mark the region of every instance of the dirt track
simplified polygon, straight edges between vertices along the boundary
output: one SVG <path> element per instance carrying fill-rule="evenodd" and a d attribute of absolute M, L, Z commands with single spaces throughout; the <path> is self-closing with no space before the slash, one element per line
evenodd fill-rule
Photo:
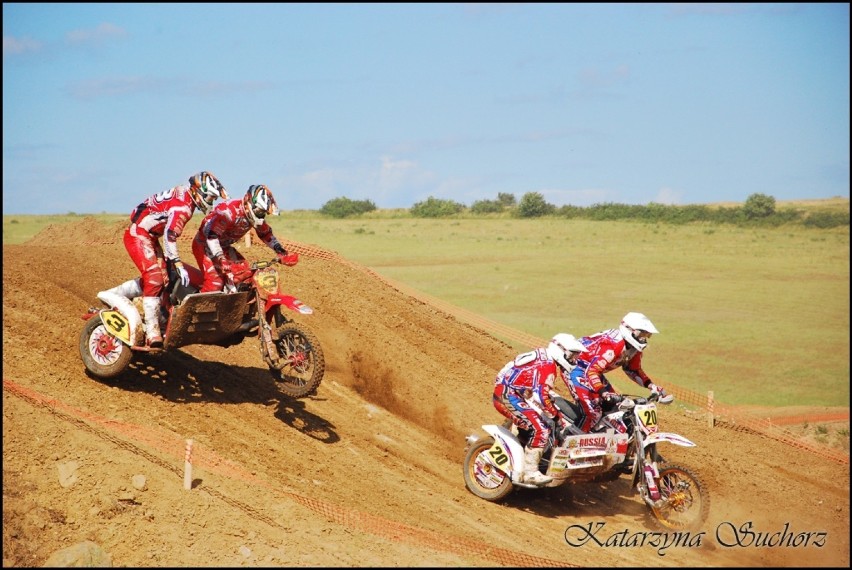
<path fill-rule="evenodd" d="M 343 264 L 307 257 L 286 273 L 290 292 L 314 308 L 316 314 L 303 318 L 324 344 L 327 374 L 315 398 L 292 401 L 278 396 L 253 339 L 229 349 L 200 346 L 135 363 L 125 378 L 106 382 L 87 377 L 76 349 L 83 311 L 96 302 L 95 293 L 136 274 L 119 240 L 122 230 L 85 219 L 75 226 L 50 227 L 25 245 L 3 246 L 3 566 L 41 566 L 55 550 L 89 539 L 107 549 L 115 566 L 470 566 L 557 565 L 568 566 L 849 566 L 849 468 L 749 433 L 710 428 L 675 405 L 661 411 L 663 429 L 685 435 L 699 445 L 694 449 L 668 448 L 667 458 L 695 467 L 712 493 L 711 515 L 699 544 L 665 549 L 637 545 L 637 533 L 650 532 L 645 509 L 624 479 L 604 485 L 583 484 L 538 491 L 515 490 L 502 505 L 485 502 L 466 491 L 460 470 L 465 435 L 500 419 L 489 402 L 493 375 L 515 353 L 508 346 Z M 824 546 L 724 546 L 715 533 L 750 523 L 754 532 L 798 534 L 825 532 Z M 601 541 L 625 530 L 634 540 L 622 545 L 570 547 L 563 538 L 567 526 L 604 522 Z M 184 441 L 194 439 L 194 489 L 183 490 Z M 75 464 L 77 481 L 67 487 L 60 485 L 59 471 Z M 130 483 L 140 473 L 148 481 L 144 491 Z M 250 259 L 268 252 L 258 246 L 245 252 Z M 188 239 L 182 241 L 183 255 L 189 260 Z"/>

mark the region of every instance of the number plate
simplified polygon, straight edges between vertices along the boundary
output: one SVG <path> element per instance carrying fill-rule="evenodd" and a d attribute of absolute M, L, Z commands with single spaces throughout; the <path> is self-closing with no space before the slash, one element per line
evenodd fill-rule
<path fill-rule="evenodd" d="M 658 430 L 656 406 L 655 404 L 636 405 L 634 412 L 639 421 L 648 433 L 654 433 Z"/>
<path fill-rule="evenodd" d="M 117 338 L 126 344 L 132 346 L 130 335 L 130 326 L 129 322 L 122 314 L 117 311 L 111 310 L 106 310 L 101 312 L 100 318 L 108 333 Z"/>

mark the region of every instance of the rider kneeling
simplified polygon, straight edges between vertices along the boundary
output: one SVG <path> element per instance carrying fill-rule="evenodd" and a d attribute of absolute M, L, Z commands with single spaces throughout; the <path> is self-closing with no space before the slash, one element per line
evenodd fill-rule
<path fill-rule="evenodd" d="M 566 422 L 554 404 L 550 394 L 557 374 L 561 374 L 565 382 L 577 363 L 577 358 L 586 348 L 570 334 L 560 333 L 555 335 L 546 348 L 540 348 L 520 354 L 502 368 L 496 378 L 492 401 L 496 409 L 515 424 L 519 430 L 533 433 L 525 447 L 524 470 L 519 482 L 541 485 L 549 483 L 553 479 L 540 472 L 539 465 L 547 442 L 554 424 L 559 423 L 561 428 Z"/>

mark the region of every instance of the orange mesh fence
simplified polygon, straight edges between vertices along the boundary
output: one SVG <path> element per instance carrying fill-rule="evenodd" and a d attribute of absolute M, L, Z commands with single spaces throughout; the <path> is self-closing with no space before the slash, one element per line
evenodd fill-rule
<path fill-rule="evenodd" d="M 233 479 L 241 480 L 295 502 L 334 523 L 344 525 L 354 530 L 394 541 L 403 540 L 416 545 L 465 557 L 478 556 L 505 567 L 564 567 L 576 565 L 497 547 L 484 542 L 441 534 L 377 516 L 347 508 L 315 498 L 283 491 L 235 463 L 223 458 L 196 441 L 192 451 L 193 468 L 203 469 Z M 184 471 L 173 461 L 178 460 L 182 466 L 186 458 L 185 447 L 186 440 L 178 435 L 103 417 L 77 408 L 4 378 L 4 390 L 34 405 L 46 408 L 55 415 L 149 461 L 181 476 Z M 257 508 L 228 496 L 211 486 L 204 486 L 201 490 L 244 512 L 255 519 L 283 529 L 283 525 Z M 166 459 L 139 446 L 140 444 L 161 453 Z"/>
<path fill-rule="evenodd" d="M 287 494 L 294 500 L 334 522 L 393 540 L 405 540 L 434 549 L 467 556 L 473 554 L 499 563 L 503 566 L 562 567 L 576 565 L 497 547 L 483 542 L 457 537 L 444 535 L 431 531 L 414 527 L 372 515 L 341 508 L 335 505 L 313 498 L 292 494 Z"/>
<path fill-rule="evenodd" d="M 70 422 L 87 429 L 93 428 L 123 437 L 162 453 L 174 455 L 175 450 L 181 450 L 180 457 L 183 461 L 186 440 L 175 434 L 104 417 L 74 407 L 62 401 L 47 397 L 36 391 L 8 380 L 3 380 L 4 389 L 32 403 L 46 408 Z M 248 471 L 237 464 L 221 457 L 197 442 L 195 442 L 192 453 L 194 465 L 202 466 L 209 471 L 228 477 L 255 483 L 260 481 Z M 111 439 L 120 445 L 126 447 L 120 440 Z M 182 474 L 182 470 L 178 468 L 177 473 Z"/>
<path fill-rule="evenodd" d="M 808 416 L 788 417 L 778 421 L 755 417 L 732 406 L 727 406 L 711 400 L 705 395 L 680 387 L 666 385 L 667 389 L 675 396 L 680 404 L 692 405 L 713 415 L 716 423 L 723 427 L 749 430 L 797 448 L 843 464 L 849 464 L 849 454 L 840 450 L 803 441 L 794 433 L 783 428 L 782 424 L 786 425 L 849 420 L 849 412 Z M 379 274 L 372 270 L 342 257 L 335 252 L 311 245 L 287 241 L 288 250 L 296 251 L 303 255 L 338 262 L 367 273 L 396 290 L 459 319 L 496 337 L 506 339 L 524 347 L 542 346 L 548 341 L 485 318 L 470 311 L 435 298 Z"/>

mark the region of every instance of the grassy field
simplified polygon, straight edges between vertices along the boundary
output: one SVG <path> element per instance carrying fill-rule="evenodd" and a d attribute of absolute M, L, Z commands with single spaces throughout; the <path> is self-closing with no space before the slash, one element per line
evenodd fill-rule
<path fill-rule="evenodd" d="M 490 320 L 544 338 L 561 331 L 583 336 L 616 325 L 627 311 L 645 312 L 661 332 L 653 338 L 645 358 L 645 370 L 662 384 L 671 383 L 702 393 L 712 389 L 723 403 L 763 406 L 849 406 L 849 255 L 849 228 L 822 230 L 794 227 L 755 229 L 717 225 L 651 225 L 629 222 L 599 222 L 558 219 L 418 219 L 386 212 L 359 219 L 331 220 L 310 212 L 286 212 L 271 223 L 280 238 L 318 245 L 432 296 L 474 312 Z M 23 242 L 49 223 L 79 219 L 73 216 L 4 216 L 4 244 Z M 618 387 L 625 389 L 622 373 L 612 375 Z M 104 221 L 113 222 L 126 216 L 101 215 Z"/>
<path fill-rule="evenodd" d="M 10 244 L 23 243 L 36 235 L 47 226 L 54 224 L 59 224 L 83 220 L 86 215 L 67 214 L 63 215 L 7 215 L 3 214 L 3 244 Z M 110 224 L 122 220 L 129 220 L 129 214 L 103 214 L 90 215 L 103 223 Z"/>

